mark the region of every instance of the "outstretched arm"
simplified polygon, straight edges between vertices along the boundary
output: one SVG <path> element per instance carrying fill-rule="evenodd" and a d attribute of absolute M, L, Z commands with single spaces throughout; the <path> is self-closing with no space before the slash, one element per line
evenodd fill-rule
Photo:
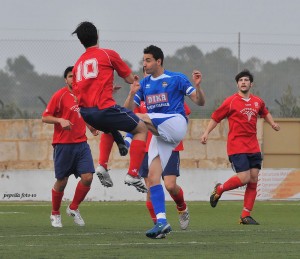
<path fill-rule="evenodd" d="M 196 104 L 200 106 L 204 106 L 205 102 L 205 97 L 204 92 L 201 87 L 202 75 L 200 71 L 198 70 L 194 70 L 192 74 L 194 86 L 196 89 L 196 91 L 195 91 L 189 96 L 192 101 Z"/>
<path fill-rule="evenodd" d="M 206 144 L 207 142 L 209 133 L 216 127 L 218 123 L 214 120 L 212 118 L 209 122 L 209 123 L 205 131 L 201 137 L 200 140 L 202 144 Z"/>

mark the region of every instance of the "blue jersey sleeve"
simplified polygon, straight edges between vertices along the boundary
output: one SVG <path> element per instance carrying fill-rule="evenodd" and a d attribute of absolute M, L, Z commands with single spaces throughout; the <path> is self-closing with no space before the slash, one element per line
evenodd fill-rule
<path fill-rule="evenodd" d="M 145 100 L 144 99 L 143 96 L 143 92 L 141 88 L 140 88 L 136 94 L 135 93 L 134 99 L 134 103 L 139 106 L 140 106 L 141 101 Z"/>
<path fill-rule="evenodd" d="M 183 91 L 184 93 L 184 95 L 189 95 L 196 90 L 193 86 L 191 82 L 189 80 L 187 76 L 181 73 L 177 72 L 175 73 L 173 74 L 175 74 L 180 78 L 178 86 L 180 91 Z"/>

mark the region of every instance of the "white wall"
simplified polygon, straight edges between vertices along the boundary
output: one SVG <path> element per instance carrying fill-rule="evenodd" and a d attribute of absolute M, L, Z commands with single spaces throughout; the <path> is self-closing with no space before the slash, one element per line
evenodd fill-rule
<path fill-rule="evenodd" d="M 38 201 L 51 201 L 51 189 L 55 181 L 54 175 L 54 171 L 36 170 L 29 170 L 27 171 L 10 171 L 0 172 L 0 201 L 23 201 L 27 200 Z M 260 172 L 257 200 L 286 199 L 300 199 L 300 169 L 265 169 Z M 181 173 L 182 176 L 178 178 L 178 182 L 183 188 L 186 200 L 193 201 L 208 201 L 211 192 L 215 184 L 219 182 L 223 183 L 225 181 L 234 174 L 231 170 L 223 170 L 183 169 Z M 103 187 L 95 174 L 91 189 L 86 198 L 87 200 L 96 201 L 115 201 L 124 200 L 141 201 L 145 200 L 145 195 L 136 191 L 134 187 L 125 185 L 124 180 L 126 169 L 122 170 L 110 170 L 111 177 L 114 183 L 113 188 L 107 188 Z M 246 187 L 242 187 L 223 194 L 222 199 L 227 200 L 242 200 L 245 188 Z M 71 176 L 68 184 L 65 190 L 64 200 L 71 200 L 78 180 Z M 170 200 L 169 194 L 166 194 L 166 199 Z"/>

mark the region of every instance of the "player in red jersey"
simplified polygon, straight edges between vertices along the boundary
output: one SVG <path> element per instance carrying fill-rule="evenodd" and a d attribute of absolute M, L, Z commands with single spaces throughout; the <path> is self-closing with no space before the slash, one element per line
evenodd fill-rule
<path fill-rule="evenodd" d="M 89 191 L 93 176 L 94 171 L 93 161 L 90 148 L 87 143 L 86 130 L 86 125 L 79 112 L 76 98 L 72 92 L 72 86 L 73 76 L 72 71 L 73 67 L 69 67 L 65 70 L 64 75 L 66 86 L 54 93 L 42 115 L 42 121 L 50 124 L 54 124 L 54 131 L 52 144 L 54 148 L 53 158 L 54 162 L 56 181 L 52 190 L 52 212 L 50 217 L 51 223 L 53 227 L 62 227 L 60 211 L 61 202 L 64 194 L 64 190 L 67 184 L 69 176 L 73 174 L 77 177 L 81 178 L 77 185 L 73 199 L 66 211 L 68 215 L 73 217 L 75 224 L 84 227 L 85 223 L 81 216 L 78 208 L 80 204 L 84 199 Z M 92 128 L 91 131 L 96 132 Z"/>
<path fill-rule="evenodd" d="M 227 152 L 233 169 L 237 174 L 232 177 L 222 184 L 217 183 L 210 197 L 210 203 L 212 207 L 216 206 L 223 192 L 231 190 L 246 185 L 246 189 L 244 197 L 244 206 L 240 218 L 240 224 L 253 225 L 258 225 L 259 223 L 253 219 L 250 215 L 255 202 L 257 191 L 258 174 L 261 168 L 262 158 L 257 137 L 257 121 L 258 117 L 264 118 L 271 126 L 274 130 L 279 131 L 280 127 L 273 119 L 271 115 L 267 109 L 263 100 L 257 96 L 251 94 L 250 90 L 253 85 L 253 76 L 248 70 L 244 70 L 234 77 L 237 83 L 238 92 L 225 100 L 213 113 L 210 121 L 204 133 L 201 137 L 202 144 L 206 144 L 209 134 L 217 125 L 222 119 L 227 118 L 229 125 L 229 130 L 227 144 Z"/>
<path fill-rule="evenodd" d="M 98 34 L 97 29 L 91 22 L 83 22 L 78 25 L 76 29 L 72 34 L 77 34 L 77 37 L 86 49 L 85 53 L 83 53 L 76 63 L 73 70 L 74 76 L 73 86 L 75 95 L 77 96 L 81 114 L 84 120 L 95 129 L 108 133 L 120 130 L 134 134 L 132 144 L 135 148 L 130 151 L 130 158 L 129 169 L 125 179 L 125 184 L 132 185 L 140 192 L 147 192 L 147 189 L 138 175 L 138 171 L 142 162 L 145 152 L 145 146 L 147 135 L 147 128 L 143 121 L 138 118 L 133 112 L 121 106 L 117 105 L 113 97 L 113 91 L 114 71 L 128 83 L 132 83 L 138 81 L 138 77 L 133 75 L 130 68 L 121 58 L 118 53 L 112 50 L 108 49 L 99 48 L 98 43 Z"/>

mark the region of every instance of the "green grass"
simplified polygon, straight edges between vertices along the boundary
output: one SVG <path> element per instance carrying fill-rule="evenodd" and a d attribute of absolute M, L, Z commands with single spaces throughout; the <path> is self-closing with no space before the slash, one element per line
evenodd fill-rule
<path fill-rule="evenodd" d="M 211 208 L 208 202 L 188 202 L 191 218 L 189 229 L 185 231 L 180 230 L 174 203 L 167 201 L 167 216 L 173 230 L 165 239 L 155 240 L 146 237 L 145 233 L 152 225 L 150 218 L 143 202 L 83 202 L 80 208 L 81 213 L 86 223 L 85 227 L 75 226 L 72 219 L 65 214 L 66 202 L 62 206 L 62 216 L 63 228 L 55 229 L 51 227 L 49 218 L 52 205 L 48 202 L 4 202 L 0 203 L 0 258 L 219 258 L 300 258 L 300 207 L 299 202 L 278 201 L 274 202 L 257 202 L 253 216 L 262 225 L 256 226 L 238 225 L 238 219 L 242 206 L 242 201 L 221 201 L 215 209 Z"/>

